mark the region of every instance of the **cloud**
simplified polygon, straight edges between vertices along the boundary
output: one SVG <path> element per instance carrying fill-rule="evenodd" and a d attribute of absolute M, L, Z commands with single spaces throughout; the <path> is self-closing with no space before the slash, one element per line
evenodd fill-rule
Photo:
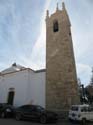
<path fill-rule="evenodd" d="M 85 86 L 89 84 L 90 81 L 92 68 L 88 65 L 87 64 L 77 63 L 77 74 L 80 79 L 81 79 L 81 83 L 84 84 L 85 84 Z"/>
<path fill-rule="evenodd" d="M 22 0 L 18 1 L 20 0 L 9 0 L 5 1 L 0 1 L 0 18 L 1 16 L 0 23 L 0 58 L 2 55 L 1 61 L 3 64 L 8 66 L 15 61 L 18 63 L 19 63 L 26 66 L 30 66 L 31 65 L 27 65 L 31 63 L 30 54 L 31 52 L 34 44 L 36 43 L 34 42 L 37 36 L 38 31 L 39 27 L 38 29 L 39 22 L 38 24 L 36 19 L 37 17 L 39 21 L 39 17 L 41 17 L 40 12 L 42 7 L 38 8 L 40 11 L 36 10 L 38 11 L 38 15 L 34 10 L 33 11 L 31 7 L 32 5 L 32 1 L 29 0 L 26 2 Z M 0 69 L 2 70 L 1 66 Z M 34 15 L 34 19 L 33 17 Z M 4 67 L 3 65 L 2 67 Z"/>
<path fill-rule="evenodd" d="M 56 5 L 57 1 L 55 0 L 48 0 L 44 1 L 42 0 L 38 0 L 36 5 L 35 0 L 6 0 L 0 0 L 0 68 L 1 70 L 8 67 L 10 64 L 15 62 L 30 68 L 35 69 L 45 68 L 45 64 L 46 60 L 45 61 L 46 50 L 45 52 L 46 46 L 46 32 L 45 19 L 46 11 L 49 7 L 50 14 L 56 10 Z M 71 21 L 72 27 L 72 37 L 73 41 L 76 60 L 78 76 L 81 78 L 82 83 L 86 83 L 85 84 L 89 83 L 91 68 L 93 65 L 92 53 L 93 51 L 93 27 L 93 16 L 91 13 L 93 10 L 93 4 L 92 0 L 79 0 L 74 2 L 76 3 L 66 0 L 61 0 L 66 3 L 66 7 Z M 58 0 L 60 4 L 59 7 L 60 9 L 62 4 L 61 4 L 60 0 Z"/>
<path fill-rule="evenodd" d="M 33 67 L 37 69 L 38 67 L 38 69 L 43 68 L 45 68 L 45 58 L 46 56 L 45 55 L 46 51 L 45 53 L 46 45 L 46 33 L 45 20 L 46 10 L 48 9 L 51 2 L 51 0 L 48 1 L 47 0 L 44 8 L 44 12 L 41 18 L 41 22 L 40 27 L 41 27 L 40 34 L 39 34 L 36 42 L 32 50 L 31 59 L 32 62 L 31 62 L 33 66 L 34 62 L 36 67 Z"/>

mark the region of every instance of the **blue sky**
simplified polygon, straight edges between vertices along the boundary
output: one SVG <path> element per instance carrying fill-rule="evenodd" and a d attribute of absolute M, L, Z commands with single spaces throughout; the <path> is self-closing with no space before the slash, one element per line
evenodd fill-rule
<path fill-rule="evenodd" d="M 81 82 L 86 85 L 89 83 L 91 74 L 91 67 L 93 67 L 93 60 L 92 56 L 93 48 L 93 13 L 92 15 L 93 9 L 93 0 L 4 0 L 0 0 L 0 70 L 2 70 L 10 66 L 11 66 L 11 64 L 15 62 L 21 65 L 32 68 L 33 69 L 40 69 L 45 67 L 45 45 L 46 45 L 45 41 L 46 35 L 45 22 L 46 10 L 49 9 L 51 15 L 56 9 L 56 5 L 57 1 L 59 4 L 59 8 L 62 9 L 62 2 L 64 1 L 67 9 L 72 26 L 71 29 L 72 33 L 73 43 L 75 55 L 76 65 L 77 71 L 77 75 L 81 78 Z"/>

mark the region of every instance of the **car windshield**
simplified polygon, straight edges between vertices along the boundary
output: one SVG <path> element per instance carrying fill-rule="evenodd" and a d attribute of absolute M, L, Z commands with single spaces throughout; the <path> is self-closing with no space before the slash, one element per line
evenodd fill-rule
<path fill-rule="evenodd" d="M 37 110 L 44 111 L 44 108 L 40 106 L 37 106 Z"/>
<path fill-rule="evenodd" d="M 89 108 L 85 106 L 81 108 L 81 112 L 86 112 L 90 109 Z"/>
<path fill-rule="evenodd" d="M 73 111 L 78 111 L 78 106 L 72 106 L 71 109 Z"/>

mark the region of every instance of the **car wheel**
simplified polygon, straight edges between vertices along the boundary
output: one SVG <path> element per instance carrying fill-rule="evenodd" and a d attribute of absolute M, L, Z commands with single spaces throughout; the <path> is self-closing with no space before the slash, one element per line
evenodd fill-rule
<path fill-rule="evenodd" d="M 86 118 L 83 118 L 82 120 L 82 124 L 85 125 L 86 123 Z"/>
<path fill-rule="evenodd" d="M 58 122 L 57 118 L 56 120 L 53 120 L 53 123 L 57 123 Z"/>
<path fill-rule="evenodd" d="M 47 121 L 47 119 L 45 115 L 42 115 L 40 118 L 40 123 L 45 124 Z"/>
<path fill-rule="evenodd" d="M 17 113 L 15 117 L 17 121 L 18 120 L 21 120 L 22 116 L 21 117 L 21 113 Z"/>
<path fill-rule="evenodd" d="M 6 113 L 4 112 L 1 113 L 1 118 L 5 118 L 6 117 Z"/>

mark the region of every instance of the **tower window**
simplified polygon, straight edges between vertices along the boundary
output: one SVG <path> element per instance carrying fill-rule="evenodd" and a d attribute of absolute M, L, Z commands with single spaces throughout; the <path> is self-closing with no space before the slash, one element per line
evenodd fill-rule
<path fill-rule="evenodd" d="M 56 32 L 58 32 L 59 29 L 58 25 L 58 21 L 54 21 L 53 27 L 53 31 Z"/>
<path fill-rule="evenodd" d="M 71 31 L 69 31 L 69 35 L 71 36 Z"/>

